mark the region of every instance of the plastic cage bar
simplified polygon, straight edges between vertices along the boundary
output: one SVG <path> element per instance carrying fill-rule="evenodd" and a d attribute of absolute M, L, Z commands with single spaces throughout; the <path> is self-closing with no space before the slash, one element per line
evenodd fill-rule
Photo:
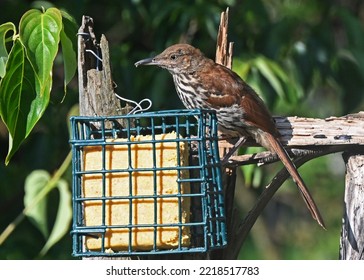
<path fill-rule="evenodd" d="M 72 164 L 73 180 L 73 221 L 72 232 L 74 256 L 118 256 L 175 253 L 196 253 L 224 247 L 227 243 L 221 175 L 217 136 L 217 122 L 215 112 L 207 110 L 176 110 L 107 117 L 71 117 L 72 136 L 70 141 L 73 154 Z"/>

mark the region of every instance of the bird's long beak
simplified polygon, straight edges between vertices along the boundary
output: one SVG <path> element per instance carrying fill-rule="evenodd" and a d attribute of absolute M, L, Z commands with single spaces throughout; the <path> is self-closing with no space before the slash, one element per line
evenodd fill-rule
<path fill-rule="evenodd" d="M 155 60 L 154 58 L 145 58 L 147 59 L 143 59 L 135 63 L 136 68 L 137 67 L 141 65 L 158 65 L 158 64 Z"/>

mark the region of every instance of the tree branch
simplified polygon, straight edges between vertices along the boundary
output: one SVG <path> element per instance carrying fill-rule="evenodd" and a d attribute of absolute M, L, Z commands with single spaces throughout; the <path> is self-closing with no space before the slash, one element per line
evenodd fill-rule
<path fill-rule="evenodd" d="M 284 167 L 273 179 L 272 181 L 264 190 L 253 207 L 243 220 L 234 229 L 230 235 L 230 239 L 228 245 L 229 246 L 226 251 L 229 255 L 225 255 L 227 259 L 236 259 L 242 246 L 244 243 L 251 229 L 255 223 L 257 219 L 261 214 L 265 207 L 279 188 L 290 176 L 287 170 Z M 342 151 L 342 147 L 336 147 L 329 147 L 317 153 L 308 154 L 295 160 L 294 162 L 297 168 L 313 158 L 330 154 Z"/>

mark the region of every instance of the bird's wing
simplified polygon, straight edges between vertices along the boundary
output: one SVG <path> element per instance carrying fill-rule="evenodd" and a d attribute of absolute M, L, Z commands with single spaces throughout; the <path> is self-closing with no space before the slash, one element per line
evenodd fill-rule
<path fill-rule="evenodd" d="M 273 120 L 270 113 L 262 100 L 253 89 L 234 72 L 224 66 L 217 64 L 213 64 L 214 71 L 208 71 L 202 73 L 204 78 L 203 80 L 204 86 L 208 89 L 207 93 L 207 101 L 213 108 L 217 109 L 225 107 L 230 107 L 238 103 L 244 110 L 244 121 L 247 126 L 256 127 L 261 129 L 274 135 L 277 135 L 277 131 Z"/>

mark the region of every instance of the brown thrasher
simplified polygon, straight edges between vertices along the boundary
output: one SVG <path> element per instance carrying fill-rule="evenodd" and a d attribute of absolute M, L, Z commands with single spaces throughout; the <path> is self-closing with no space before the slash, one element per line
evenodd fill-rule
<path fill-rule="evenodd" d="M 153 58 L 149 58 L 141 60 L 135 63 L 135 66 L 144 65 L 155 65 L 168 70 L 172 75 L 177 93 L 186 108 L 191 109 L 199 108 L 204 109 L 214 109 L 217 114 L 219 129 L 223 134 L 229 137 L 239 138 L 234 147 L 228 154 L 229 157 L 235 149 L 245 141 L 246 136 L 250 136 L 258 143 L 270 151 L 276 153 L 286 168 L 297 185 L 302 195 L 304 200 L 314 219 L 325 229 L 324 222 L 316 205 L 306 186 L 290 158 L 280 142 L 279 138 L 279 134 L 271 115 L 264 103 L 259 97 L 256 92 L 235 73 L 229 69 L 204 56 L 200 50 L 187 44 L 177 44 L 169 47 L 161 53 Z"/>

